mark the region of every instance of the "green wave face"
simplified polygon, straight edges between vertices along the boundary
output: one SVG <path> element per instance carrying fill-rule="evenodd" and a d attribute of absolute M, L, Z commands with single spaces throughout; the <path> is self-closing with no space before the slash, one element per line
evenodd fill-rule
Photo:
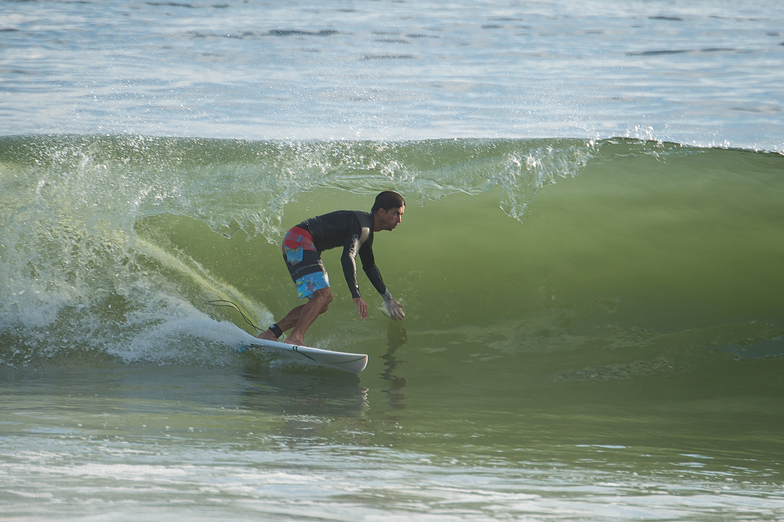
<path fill-rule="evenodd" d="M 2 236 L 0 269 L 5 295 L 2 304 L 2 359 L 11 365 L 64 356 L 183 362 L 187 364 L 232 364 L 232 359 L 214 354 L 236 326 L 255 331 L 235 310 L 212 307 L 206 301 L 226 298 L 238 304 L 253 325 L 266 325 L 298 303 L 278 248 L 285 230 L 305 218 L 338 209 L 369 209 L 376 192 L 391 189 L 401 192 L 409 203 L 401 227 L 377 234 L 375 256 L 391 292 L 406 304 L 408 343 L 437 351 L 457 343 L 481 357 L 513 357 L 528 353 L 572 352 L 575 357 L 601 349 L 664 346 L 708 354 L 707 348 L 721 348 L 742 357 L 757 353 L 781 356 L 784 231 L 784 162 L 780 155 L 626 140 L 442 140 L 418 142 L 253 142 L 113 136 L 4 137 L 0 142 Z M 323 255 L 337 296 L 331 313 L 309 333 L 313 345 L 365 352 L 387 328 L 387 319 L 377 310 L 366 324 L 354 319 L 336 250 Z M 360 276 L 362 291 L 381 308 L 369 284 Z M 179 349 L 176 343 L 183 336 L 200 349 Z M 753 346 L 760 341 L 773 343 L 762 351 Z"/>

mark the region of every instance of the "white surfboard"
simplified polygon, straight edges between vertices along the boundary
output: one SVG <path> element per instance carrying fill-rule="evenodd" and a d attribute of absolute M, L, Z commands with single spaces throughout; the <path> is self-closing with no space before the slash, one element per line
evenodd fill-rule
<path fill-rule="evenodd" d="M 305 363 L 339 370 L 351 373 L 358 374 L 366 368 L 368 359 L 367 354 L 362 354 L 332 351 L 303 346 L 299 346 L 256 338 L 252 338 L 245 342 L 242 351 L 250 347 L 273 352 L 282 352 L 295 357 Z"/>

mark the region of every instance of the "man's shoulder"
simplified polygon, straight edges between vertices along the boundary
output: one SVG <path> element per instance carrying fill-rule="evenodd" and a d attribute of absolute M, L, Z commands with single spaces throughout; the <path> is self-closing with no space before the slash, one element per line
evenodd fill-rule
<path fill-rule="evenodd" d="M 356 215 L 359 222 L 361 228 L 369 228 L 372 232 L 373 226 L 373 215 L 370 213 L 362 211 L 353 211 Z"/>

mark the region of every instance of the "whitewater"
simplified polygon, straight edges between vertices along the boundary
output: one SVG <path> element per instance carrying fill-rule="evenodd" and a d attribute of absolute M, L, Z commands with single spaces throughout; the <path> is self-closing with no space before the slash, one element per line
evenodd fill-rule
<path fill-rule="evenodd" d="M 11 520 L 222 520 L 781 520 L 784 516 L 784 378 L 784 30 L 784 9 L 776 2 L 567 2 L 269 2 L 6 2 L 0 9 L 0 509 Z M 406 320 L 392 323 L 364 275 L 358 281 L 372 311 L 366 321 L 358 319 L 340 270 L 339 251 L 324 253 L 336 300 L 308 332 L 308 342 L 320 348 L 369 354 L 368 368 L 358 376 L 313 367 L 285 356 L 239 349 L 245 340 L 299 303 L 279 251 L 285 230 L 309 217 L 339 209 L 367 210 L 381 190 L 398 190 L 408 202 L 402 225 L 375 238 L 376 261 L 392 294 L 405 305 Z"/>

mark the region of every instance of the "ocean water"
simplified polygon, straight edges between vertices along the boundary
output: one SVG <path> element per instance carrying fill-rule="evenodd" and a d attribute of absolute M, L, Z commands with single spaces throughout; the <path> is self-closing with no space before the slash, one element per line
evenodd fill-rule
<path fill-rule="evenodd" d="M 776 2 L 390 2 L 4 2 L 0 7 L 0 514 L 17 520 L 495 520 L 784 520 L 784 67 L 784 9 Z M 340 273 L 338 251 L 324 253 L 337 299 L 307 334 L 316 347 L 369 354 L 368 368 L 357 377 L 257 351 L 236 352 L 245 337 L 298 304 L 278 247 L 285 230 L 303 219 L 337 209 L 365 209 L 385 189 L 398 190 L 408 201 L 403 223 L 375 237 L 376 260 L 392 293 L 405 304 L 406 320 L 389 322 L 363 274 L 359 284 L 372 309 L 367 321 L 358 318 Z"/>

